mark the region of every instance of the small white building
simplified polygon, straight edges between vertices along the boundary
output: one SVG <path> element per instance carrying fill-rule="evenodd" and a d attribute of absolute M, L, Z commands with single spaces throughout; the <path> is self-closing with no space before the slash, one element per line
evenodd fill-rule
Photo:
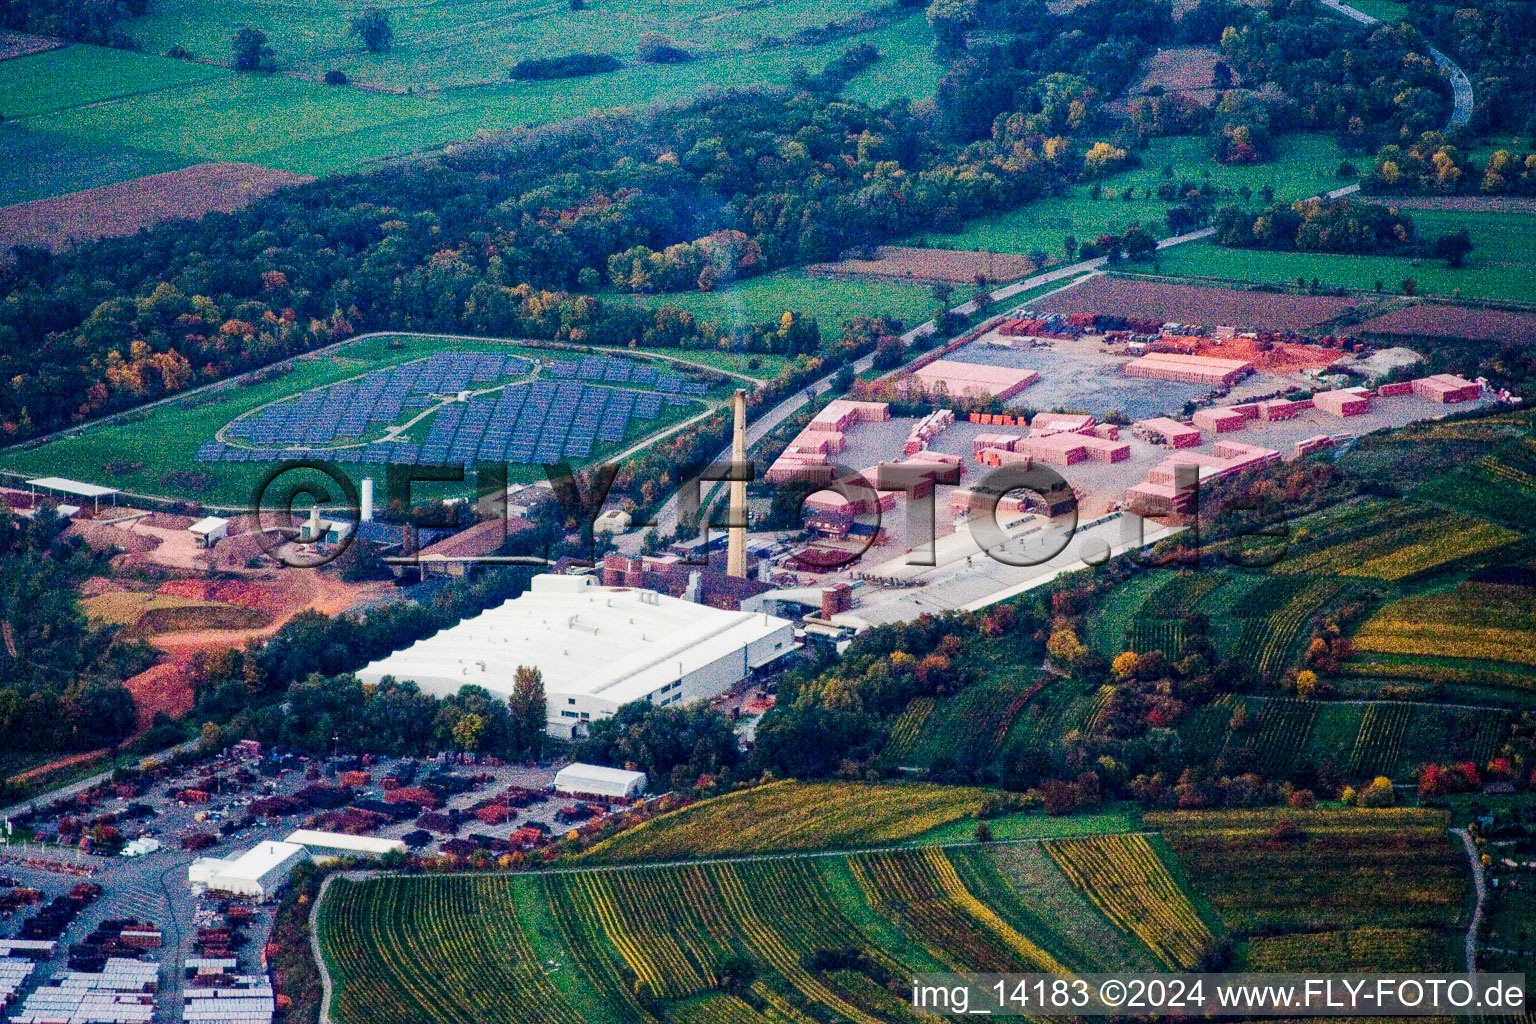
<path fill-rule="evenodd" d="M 203 886 L 212 891 L 261 900 L 268 898 L 286 883 L 295 866 L 310 858 L 303 845 L 273 841 L 264 841 L 234 859 L 200 858 L 188 867 L 188 884 Z"/>
<path fill-rule="evenodd" d="M 553 781 L 556 793 L 579 796 L 586 795 L 626 799 L 638 796 L 645 791 L 648 781 L 646 773 L 576 762 L 560 770 Z"/>
<path fill-rule="evenodd" d="M 149 837 L 144 837 L 128 841 L 122 849 L 121 855 L 125 857 L 137 857 L 153 853 L 161 849 L 161 844 L 159 840 Z"/>
<path fill-rule="evenodd" d="M 373 837 L 306 829 L 299 829 L 287 836 L 284 842 L 304 848 L 315 861 L 321 863 L 342 858 L 361 857 L 378 857 L 391 852 L 405 852 L 406 846 L 402 841 Z"/>
<path fill-rule="evenodd" d="M 199 547 L 206 548 L 213 548 L 219 540 L 227 538 L 230 522 L 227 518 L 215 516 L 207 516 L 190 525 L 187 530 L 194 535 Z"/>

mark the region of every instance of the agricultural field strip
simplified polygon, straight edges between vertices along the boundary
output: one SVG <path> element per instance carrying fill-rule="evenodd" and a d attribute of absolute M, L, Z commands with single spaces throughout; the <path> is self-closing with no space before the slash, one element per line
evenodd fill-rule
<path fill-rule="evenodd" d="M 1145 944 L 1170 968 L 1187 969 L 1197 961 L 1212 934 L 1144 834 L 1128 835 L 1056 840 L 1044 848 L 1069 879 L 1091 899 L 1110 920 Z"/>

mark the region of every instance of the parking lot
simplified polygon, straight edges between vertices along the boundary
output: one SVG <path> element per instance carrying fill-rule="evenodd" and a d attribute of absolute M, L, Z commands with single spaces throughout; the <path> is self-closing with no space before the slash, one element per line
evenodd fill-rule
<path fill-rule="evenodd" d="M 233 902 L 250 908 L 254 916 L 233 950 L 239 973 L 263 974 L 262 953 L 272 928 L 275 905 L 194 891 L 186 871 L 197 857 L 234 857 L 265 840 L 281 840 L 298 828 L 345 831 L 407 841 L 418 854 L 488 849 L 494 852 L 548 841 L 609 808 L 574 801 L 546 794 L 561 764 L 523 765 L 456 762 L 450 758 L 406 759 L 311 758 L 280 751 L 278 756 L 223 756 L 156 770 L 118 786 L 102 785 L 15 819 L 17 842 L 0 846 L 0 895 L 16 888 L 40 891 L 42 903 L 0 916 L 0 939 L 17 937 L 27 917 L 80 882 L 99 884 L 103 891 L 65 929 L 52 956 L 34 969 L 23 995 L 69 968 L 69 951 L 104 922 L 126 919 L 159 928 L 163 944 L 139 956 L 162 965 L 154 1020 L 178 1021 L 182 1014 L 183 964 L 196 953 L 196 921 Z M 80 836 L 105 834 L 114 833 L 111 843 L 144 839 L 158 840 L 160 848 L 141 856 L 99 856 L 80 852 Z M 428 807 L 400 796 L 431 799 Z"/>

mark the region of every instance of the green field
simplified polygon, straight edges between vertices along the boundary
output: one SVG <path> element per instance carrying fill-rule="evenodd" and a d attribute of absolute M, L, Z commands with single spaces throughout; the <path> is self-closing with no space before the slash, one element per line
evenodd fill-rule
<path fill-rule="evenodd" d="M 107 483 L 132 493 L 179 498 L 212 505 L 241 506 L 249 502 L 253 486 L 270 466 L 262 462 L 197 462 L 197 449 L 235 419 L 268 404 L 377 369 L 422 358 L 442 351 L 497 352 L 549 357 L 551 351 L 495 342 L 421 337 L 372 337 L 321 357 L 293 359 L 288 373 L 262 374 L 265 379 L 228 386 L 130 414 L 113 424 L 91 427 L 35 447 L 0 454 L 0 470 L 29 475 L 61 475 Z M 631 420 L 625 447 L 707 408 L 696 401 L 685 408 L 663 406 L 662 416 L 652 421 Z M 533 467 L 514 467 L 514 474 L 531 479 L 542 474 Z M 430 424 L 429 417 L 408 434 L 421 438 Z M 614 454 L 617 446 L 595 448 L 593 458 Z M 357 476 L 362 468 L 352 463 L 347 472 Z"/>
<path fill-rule="evenodd" d="M 753 51 L 724 46 L 691 63 L 663 66 L 632 64 L 610 74 L 550 82 L 509 82 L 504 71 L 516 58 L 474 33 L 473 15 L 456 8 L 430 8 L 460 26 L 441 38 L 443 71 L 467 67 L 452 51 L 455 36 L 469 36 L 495 66 L 494 73 L 472 72 L 485 85 L 392 92 L 334 86 L 288 74 L 239 74 L 220 66 L 80 45 L 0 63 L 0 113 L 8 119 L 0 138 L 0 154 L 12 169 L 0 199 L 15 202 L 121 180 L 198 161 L 243 161 L 317 176 L 518 127 L 564 120 L 603 110 L 681 102 L 710 89 L 786 83 L 795 64 L 815 71 L 855 42 L 869 42 L 886 55 L 851 84 L 860 97 L 877 103 L 935 87 L 939 70 L 928 55 L 930 41 L 921 15 L 861 34 L 814 46 L 790 45 Z M 379 59 L 355 53 L 356 60 L 410 63 L 409 47 Z M 340 10 L 314 8 L 314 16 L 343 22 Z M 694 14 L 701 19 L 729 14 L 702 4 Z M 89 173 L 66 169 L 67 162 L 101 164 Z M 750 9 L 734 14 L 756 25 L 761 13 Z M 223 60 L 229 46 L 226 42 L 209 56 Z M 579 14 L 603 15 L 597 7 Z"/>
<path fill-rule="evenodd" d="M 1461 950 L 1469 904 L 1470 872 L 1460 842 L 1448 835 L 1445 812 L 1406 810 L 1291 811 L 1281 809 L 1206 813 L 1163 813 L 1147 815 L 1147 827 L 1161 830 L 1178 857 L 1190 888 L 1213 905 L 1238 942 L 1239 961 L 1245 969 L 1259 971 L 1331 970 L 1336 971 L 1449 970 L 1464 962 Z M 1289 838 L 1275 841 L 1277 822 L 1295 825 Z"/>
<path fill-rule="evenodd" d="M 730 287 L 706 293 L 697 291 L 627 296 L 632 300 L 650 307 L 673 306 L 725 327 L 777 320 L 785 311 L 796 310 L 818 319 L 824 337 L 835 337 L 846 319 L 859 315 L 887 316 L 901 321 L 910 328 L 929 319 L 939 311 L 939 305 L 927 287 L 897 283 L 844 281 L 812 277 L 799 270 L 787 270 L 752 278 Z"/>
<path fill-rule="evenodd" d="M 148 175 L 176 170 L 198 161 L 194 158 L 177 153 L 102 145 L 68 135 L 25 128 L 15 123 L 0 124 L 0 153 L 4 153 L 11 166 L 25 168 L 25 173 L 9 174 L 0 180 L 0 207 L 107 185 Z"/>
<path fill-rule="evenodd" d="M 1350 5 L 1363 12 L 1385 22 L 1397 22 L 1407 15 L 1407 4 L 1398 0 L 1354 0 L 1350 0 Z"/>
<path fill-rule="evenodd" d="M 1465 760 L 1484 765 L 1496 755 L 1507 739 L 1514 716 L 1507 712 L 1404 702 L 1339 703 L 1230 696 L 1191 713 L 1180 725 L 1179 733 L 1187 748 L 1201 757 L 1222 762 L 1223 770 L 1234 774 L 1251 770 L 1275 778 L 1330 761 L 1353 780 L 1367 780 L 1383 775 L 1400 782 L 1413 782 L 1424 764 L 1439 760 Z"/>
<path fill-rule="evenodd" d="M 1536 268 L 1536 215 L 1409 210 L 1419 236 L 1430 241 L 1442 234 L 1465 227 L 1475 247 L 1463 268 L 1449 268 L 1441 260 L 1383 255 L 1350 255 L 1260 251 L 1228 248 L 1202 241 L 1171 249 L 1158 256 L 1163 274 L 1261 283 L 1294 284 L 1299 278 L 1308 282 L 1316 278 L 1322 286 L 1373 290 L 1379 281 L 1388 293 L 1398 294 L 1404 279 L 1413 277 L 1419 294 L 1498 300 L 1530 301 L 1533 296 L 1531 281 Z"/>
<path fill-rule="evenodd" d="M 393 0 L 382 5 L 390 12 L 394 39 L 389 51 L 371 55 L 348 31 L 352 7 L 317 2 L 273 3 L 268 0 L 218 0 L 210 4 L 181 0 L 154 0 L 147 16 L 127 20 L 120 27 L 156 54 L 179 44 L 202 59 L 228 63 L 231 35 L 247 24 L 265 31 L 278 57 L 278 71 L 317 77 L 334 68 L 344 71 L 353 81 L 397 89 L 428 89 L 505 79 L 509 67 L 521 59 L 593 51 L 632 59 L 642 33 L 659 30 L 699 56 L 716 56 L 756 49 L 764 36 L 786 37 L 801 29 L 817 27 L 834 18 L 856 17 L 883 5 L 881 0 L 858 0 L 833 9 L 812 0 L 773 0 L 769 3 L 729 6 L 706 2 L 682 5 L 651 0 L 598 0 L 575 12 L 568 5 L 525 0 L 508 4 L 479 0 L 449 5 L 410 0 Z"/>
<path fill-rule="evenodd" d="M 1217 934 L 1236 938 L 1238 961 L 1254 969 L 1452 970 L 1469 891 L 1464 855 L 1445 831 L 1444 813 L 1401 811 L 1162 813 L 1147 820 L 1164 835 L 1123 834 L 1012 843 L 776 857 L 596 870 L 332 880 L 316 912 L 319 947 L 335 989 L 330 1011 L 337 1024 L 398 1024 L 493 1019 L 525 1024 L 567 1021 L 643 1024 L 818 1024 L 829 1021 L 918 1024 L 905 996 L 912 974 L 931 970 L 1024 971 L 1186 969 L 1200 960 Z M 1281 818 L 1298 826 L 1291 838 L 1276 842 L 1272 827 Z"/>
<path fill-rule="evenodd" d="M 1295 135 L 1279 138 L 1273 162 L 1249 166 L 1223 166 L 1212 161 L 1204 138 L 1168 137 L 1153 139 L 1149 148 L 1139 153 L 1143 166 L 1101 179 L 1104 198 L 1091 199 L 1091 185 L 1074 185 L 1066 196 L 1039 200 L 1014 211 L 972 221 L 960 232 L 949 234 L 929 233 L 922 236 L 928 246 L 1025 254 L 1038 249 L 1060 259 L 1063 240 L 1070 235 L 1085 243 L 1107 232 L 1119 233 L 1138 222 L 1159 238 L 1168 235 L 1165 217 L 1170 204 L 1157 198 L 1145 198 L 1148 187 L 1155 189 L 1164 181 L 1163 166 L 1172 166 L 1175 181 L 1211 182 L 1221 188 L 1251 188 L 1256 196 L 1266 185 L 1274 188 L 1278 200 L 1302 198 L 1344 185 L 1334 174 L 1341 158 L 1333 140 L 1318 136 Z M 1125 200 L 1120 195 L 1126 188 L 1134 188 L 1136 198 Z"/>
<path fill-rule="evenodd" d="M 321 951 L 336 987 L 331 1016 L 340 1024 L 475 1020 L 659 1022 L 729 1024 L 797 1024 L 834 1019 L 869 1024 L 918 1021 L 901 992 L 914 972 L 947 969 L 1002 971 L 1147 968 L 1157 962 L 1131 932 L 1103 916 L 1100 892 L 1078 888 L 1041 852 L 1002 846 L 740 861 L 692 866 L 508 876 L 401 878 L 332 882 L 317 913 Z M 1141 876 L 1114 896 L 1135 904 L 1155 893 L 1179 891 L 1159 864 L 1165 891 Z"/>

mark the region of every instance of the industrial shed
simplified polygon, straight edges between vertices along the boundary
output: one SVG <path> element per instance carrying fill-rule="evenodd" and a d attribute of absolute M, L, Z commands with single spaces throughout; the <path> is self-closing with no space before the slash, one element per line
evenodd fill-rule
<path fill-rule="evenodd" d="M 557 793 L 580 796 L 585 795 L 614 798 L 632 798 L 645 792 L 648 780 L 645 773 L 583 763 L 575 762 L 562 769 L 555 777 L 554 786 Z"/>
<path fill-rule="evenodd" d="M 571 739 L 585 734 L 588 722 L 614 714 L 624 704 L 643 700 L 661 706 L 716 696 L 796 649 L 793 623 L 770 615 L 727 611 L 637 588 L 600 586 L 592 577 L 545 574 L 533 578 L 529 592 L 364 667 L 357 675 L 366 683 L 377 683 L 385 676 L 414 681 L 428 695 L 449 695 L 472 683 L 497 695 L 510 695 L 518 666 L 536 667 L 542 672 L 547 698 L 547 733 Z"/>

